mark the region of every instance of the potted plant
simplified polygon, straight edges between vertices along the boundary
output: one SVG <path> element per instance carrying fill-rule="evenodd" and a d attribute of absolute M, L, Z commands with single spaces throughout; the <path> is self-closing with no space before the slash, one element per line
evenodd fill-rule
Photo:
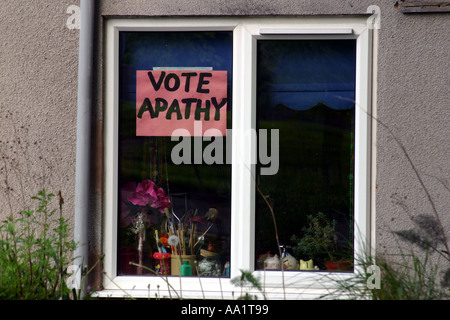
<path fill-rule="evenodd" d="M 342 264 L 336 264 L 339 259 L 338 244 L 336 232 L 336 221 L 332 220 L 330 221 L 324 213 L 320 212 L 315 215 L 310 215 L 307 217 L 308 225 L 302 228 L 302 237 L 298 237 L 297 235 L 292 235 L 291 240 L 296 244 L 293 248 L 294 254 L 298 257 L 309 259 L 312 259 L 317 265 L 324 266 L 329 270 L 343 270 L 344 268 Z"/>

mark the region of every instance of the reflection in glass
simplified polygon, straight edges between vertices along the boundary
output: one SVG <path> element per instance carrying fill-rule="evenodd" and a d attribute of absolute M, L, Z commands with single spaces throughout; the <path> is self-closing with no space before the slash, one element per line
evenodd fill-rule
<path fill-rule="evenodd" d="M 285 269 L 310 270 L 315 267 L 324 270 L 326 260 L 344 260 L 353 261 L 353 231 L 354 112 L 356 48 L 354 40 L 259 40 L 257 46 L 257 129 L 279 129 L 279 169 L 277 175 L 259 175 L 256 182 L 274 211 L 282 254 L 286 259 Z M 275 254 L 279 257 L 280 253 L 276 240 L 273 220 L 268 206 L 260 194 L 256 193 L 256 264 L 258 269 L 277 269 Z M 312 259 L 314 264 L 308 263 Z"/>
<path fill-rule="evenodd" d="M 155 271 L 161 274 L 177 275 L 189 269 L 180 267 L 186 260 L 192 266 L 191 273 L 207 276 L 227 276 L 227 265 L 230 261 L 230 221 L 231 167 L 223 160 L 223 164 L 174 164 L 171 158 L 171 150 L 179 141 L 171 141 L 171 137 L 144 137 L 136 136 L 136 71 L 165 67 L 209 68 L 228 71 L 228 99 L 227 122 L 230 129 L 231 105 L 232 36 L 230 32 L 120 32 L 119 91 L 119 148 L 118 177 L 118 275 L 153 275 Z M 190 139 L 192 149 L 195 143 L 202 144 L 203 149 L 209 144 L 200 137 Z M 191 152 L 193 162 L 194 152 Z M 198 261 L 197 268 L 194 260 Z"/>

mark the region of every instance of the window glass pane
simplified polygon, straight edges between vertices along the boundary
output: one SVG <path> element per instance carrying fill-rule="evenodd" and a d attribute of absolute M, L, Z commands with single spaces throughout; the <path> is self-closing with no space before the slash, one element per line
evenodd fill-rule
<path fill-rule="evenodd" d="M 214 142 L 224 148 L 226 141 L 215 136 L 210 141 L 203 137 L 181 137 L 173 142 L 170 136 L 137 136 L 137 90 L 137 72 L 141 70 L 166 70 L 167 79 L 155 73 L 154 84 L 174 88 L 178 80 L 175 76 L 166 82 L 172 69 L 197 70 L 227 71 L 227 78 L 225 94 L 228 99 L 225 112 L 227 128 L 231 128 L 232 32 L 120 32 L 119 92 L 119 112 L 118 215 L 118 275 L 136 274 L 153 275 L 153 271 L 170 275 L 180 275 L 180 263 L 187 261 L 191 266 L 193 274 L 197 274 L 197 268 L 192 259 L 197 260 L 199 274 L 203 276 L 226 276 L 230 259 L 230 244 L 231 166 L 225 161 L 226 153 L 218 154 L 208 151 L 216 157 L 213 164 L 207 164 L 204 158 L 194 163 L 197 152 L 196 146 L 200 146 L 201 154 Z M 174 107 L 173 119 L 177 116 L 188 117 L 169 101 L 170 108 Z M 208 88 L 210 78 L 204 78 L 202 90 Z M 146 106 L 141 117 L 152 117 Z M 189 78 L 191 84 L 199 79 L 197 75 Z M 172 156 L 173 150 L 178 150 L 174 155 L 179 157 L 177 161 Z M 202 121 L 206 112 L 200 113 Z M 157 109 L 156 102 L 151 108 Z M 134 266 L 143 264 L 144 268 Z M 165 207 L 169 207 L 167 216 Z M 166 105 L 164 112 L 169 112 Z M 179 163 L 182 156 L 184 161 Z"/>
<path fill-rule="evenodd" d="M 286 252 L 285 269 L 300 270 L 299 260 L 308 261 L 312 259 L 314 265 L 324 271 L 326 260 L 353 260 L 353 183 L 354 161 L 354 115 L 356 44 L 355 40 L 259 40 L 257 46 L 257 130 L 268 129 L 268 137 L 274 137 L 272 130 L 279 130 L 279 169 L 275 175 L 262 175 L 259 170 L 267 165 L 259 164 L 257 182 L 261 192 L 267 199 L 274 212 L 280 244 Z M 277 259 L 265 260 L 267 256 L 279 254 L 272 215 L 261 194 L 256 192 L 256 264 L 258 269 L 277 268 Z M 303 270 L 312 264 L 302 263 Z"/>

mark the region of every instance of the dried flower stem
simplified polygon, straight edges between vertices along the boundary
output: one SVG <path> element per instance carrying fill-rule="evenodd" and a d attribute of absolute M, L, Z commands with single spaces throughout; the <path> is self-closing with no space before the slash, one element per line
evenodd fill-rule
<path fill-rule="evenodd" d="M 284 276 L 284 264 L 282 260 L 282 255 L 277 225 L 276 221 L 275 214 L 272 207 L 268 201 L 266 196 L 264 195 L 259 187 L 259 185 L 255 182 L 256 187 L 258 192 L 262 197 L 270 210 L 273 221 L 275 233 L 276 240 L 278 248 L 280 260 L 281 269 L 282 277 L 282 282 L 284 298 L 286 299 L 285 285 Z"/>

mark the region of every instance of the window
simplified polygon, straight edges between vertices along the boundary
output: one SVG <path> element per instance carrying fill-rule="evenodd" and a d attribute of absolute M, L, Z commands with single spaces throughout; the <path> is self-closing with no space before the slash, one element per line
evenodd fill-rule
<path fill-rule="evenodd" d="M 136 107 L 140 113 L 138 119 L 152 119 L 151 111 L 165 113 L 175 125 L 175 129 L 179 129 L 178 124 L 191 116 L 186 110 L 192 109 L 192 117 L 197 117 L 201 125 L 203 119 L 212 120 L 216 110 L 206 109 L 206 104 L 209 100 L 194 99 L 195 94 L 202 98 L 208 95 L 196 93 L 199 82 L 203 83 L 202 90 L 210 90 L 208 84 L 214 80 L 210 76 L 217 70 L 228 75 L 222 85 L 226 89 L 220 101 L 212 100 L 216 105 L 227 108 L 222 115 L 230 130 L 231 108 L 232 48 L 232 33 L 228 31 L 157 32 L 119 32 L 119 52 L 119 146 L 118 179 L 120 196 L 118 207 L 119 222 L 118 229 L 118 275 L 154 275 L 148 268 L 162 274 L 179 275 L 179 264 L 185 260 L 189 263 L 197 256 L 205 255 L 205 261 L 200 261 L 198 268 L 191 262 L 192 273 L 196 274 L 197 268 L 200 276 L 229 275 L 225 268 L 230 262 L 231 172 L 231 165 L 226 162 L 225 153 L 211 165 L 197 159 L 198 152 L 203 156 L 206 146 L 214 142 L 203 142 L 203 136 L 181 138 L 175 135 L 175 139 L 162 135 L 163 127 L 151 133 L 139 133 L 138 128 L 142 127 L 136 121 Z M 142 197 L 150 196 L 154 190 L 161 191 L 160 196 L 171 205 L 168 215 L 150 199 L 148 204 Z M 153 94 L 163 97 L 162 87 L 167 87 L 175 93 L 175 99 L 156 100 L 147 89 L 152 86 L 151 81 L 155 81 Z M 151 70 L 144 73 L 143 93 L 137 91 L 137 73 L 143 70 Z M 175 90 L 178 81 L 184 81 L 179 90 Z M 144 99 L 138 102 L 140 93 Z M 146 106 L 146 97 L 151 102 Z M 214 261 L 214 270 L 209 269 Z M 171 129 L 167 134 L 173 134 Z"/>
<path fill-rule="evenodd" d="M 268 199 L 263 199 L 261 194 L 256 196 L 256 249 L 261 257 L 257 262 L 258 269 L 264 269 L 264 261 L 270 253 L 279 255 L 278 245 L 273 236 L 273 219 L 268 204 L 274 211 L 281 245 L 288 256 L 284 259 L 293 261 L 287 265 L 288 270 L 299 270 L 297 258 L 306 261 L 313 260 L 309 268 L 302 265 L 302 269 L 318 268 L 327 270 L 326 263 L 341 261 L 353 261 L 353 205 L 354 135 L 356 55 L 356 41 L 352 39 L 335 40 L 257 40 L 257 129 L 278 130 L 277 150 L 271 150 L 278 153 L 278 171 L 274 174 L 258 176 L 259 190 Z M 290 255 L 296 255 L 295 260 Z"/>
<path fill-rule="evenodd" d="M 247 269 L 264 279 L 265 292 L 270 297 L 300 298 L 323 286 L 323 276 L 346 275 L 357 271 L 357 266 L 331 273 L 325 269 L 325 256 L 332 252 L 351 261 L 368 247 L 370 232 L 370 105 L 371 31 L 364 18 L 347 18 L 282 18 L 112 19 L 107 21 L 106 39 L 105 162 L 104 234 L 105 262 L 104 295 L 123 295 L 123 289 L 137 297 L 147 297 L 149 287 L 159 287 L 159 293 L 167 297 L 178 294 L 190 297 L 230 298 L 236 289 L 229 280 Z M 322 241 L 322 250 L 312 257 L 301 241 L 312 218 L 319 219 L 328 230 L 334 229 L 330 241 Z M 199 277 L 178 276 L 185 271 Z M 319 270 L 311 270 L 310 258 Z M 306 285 L 311 292 L 297 291 Z M 190 267 L 180 267 L 186 260 Z M 321 276 L 322 284 L 315 286 Z"/>

